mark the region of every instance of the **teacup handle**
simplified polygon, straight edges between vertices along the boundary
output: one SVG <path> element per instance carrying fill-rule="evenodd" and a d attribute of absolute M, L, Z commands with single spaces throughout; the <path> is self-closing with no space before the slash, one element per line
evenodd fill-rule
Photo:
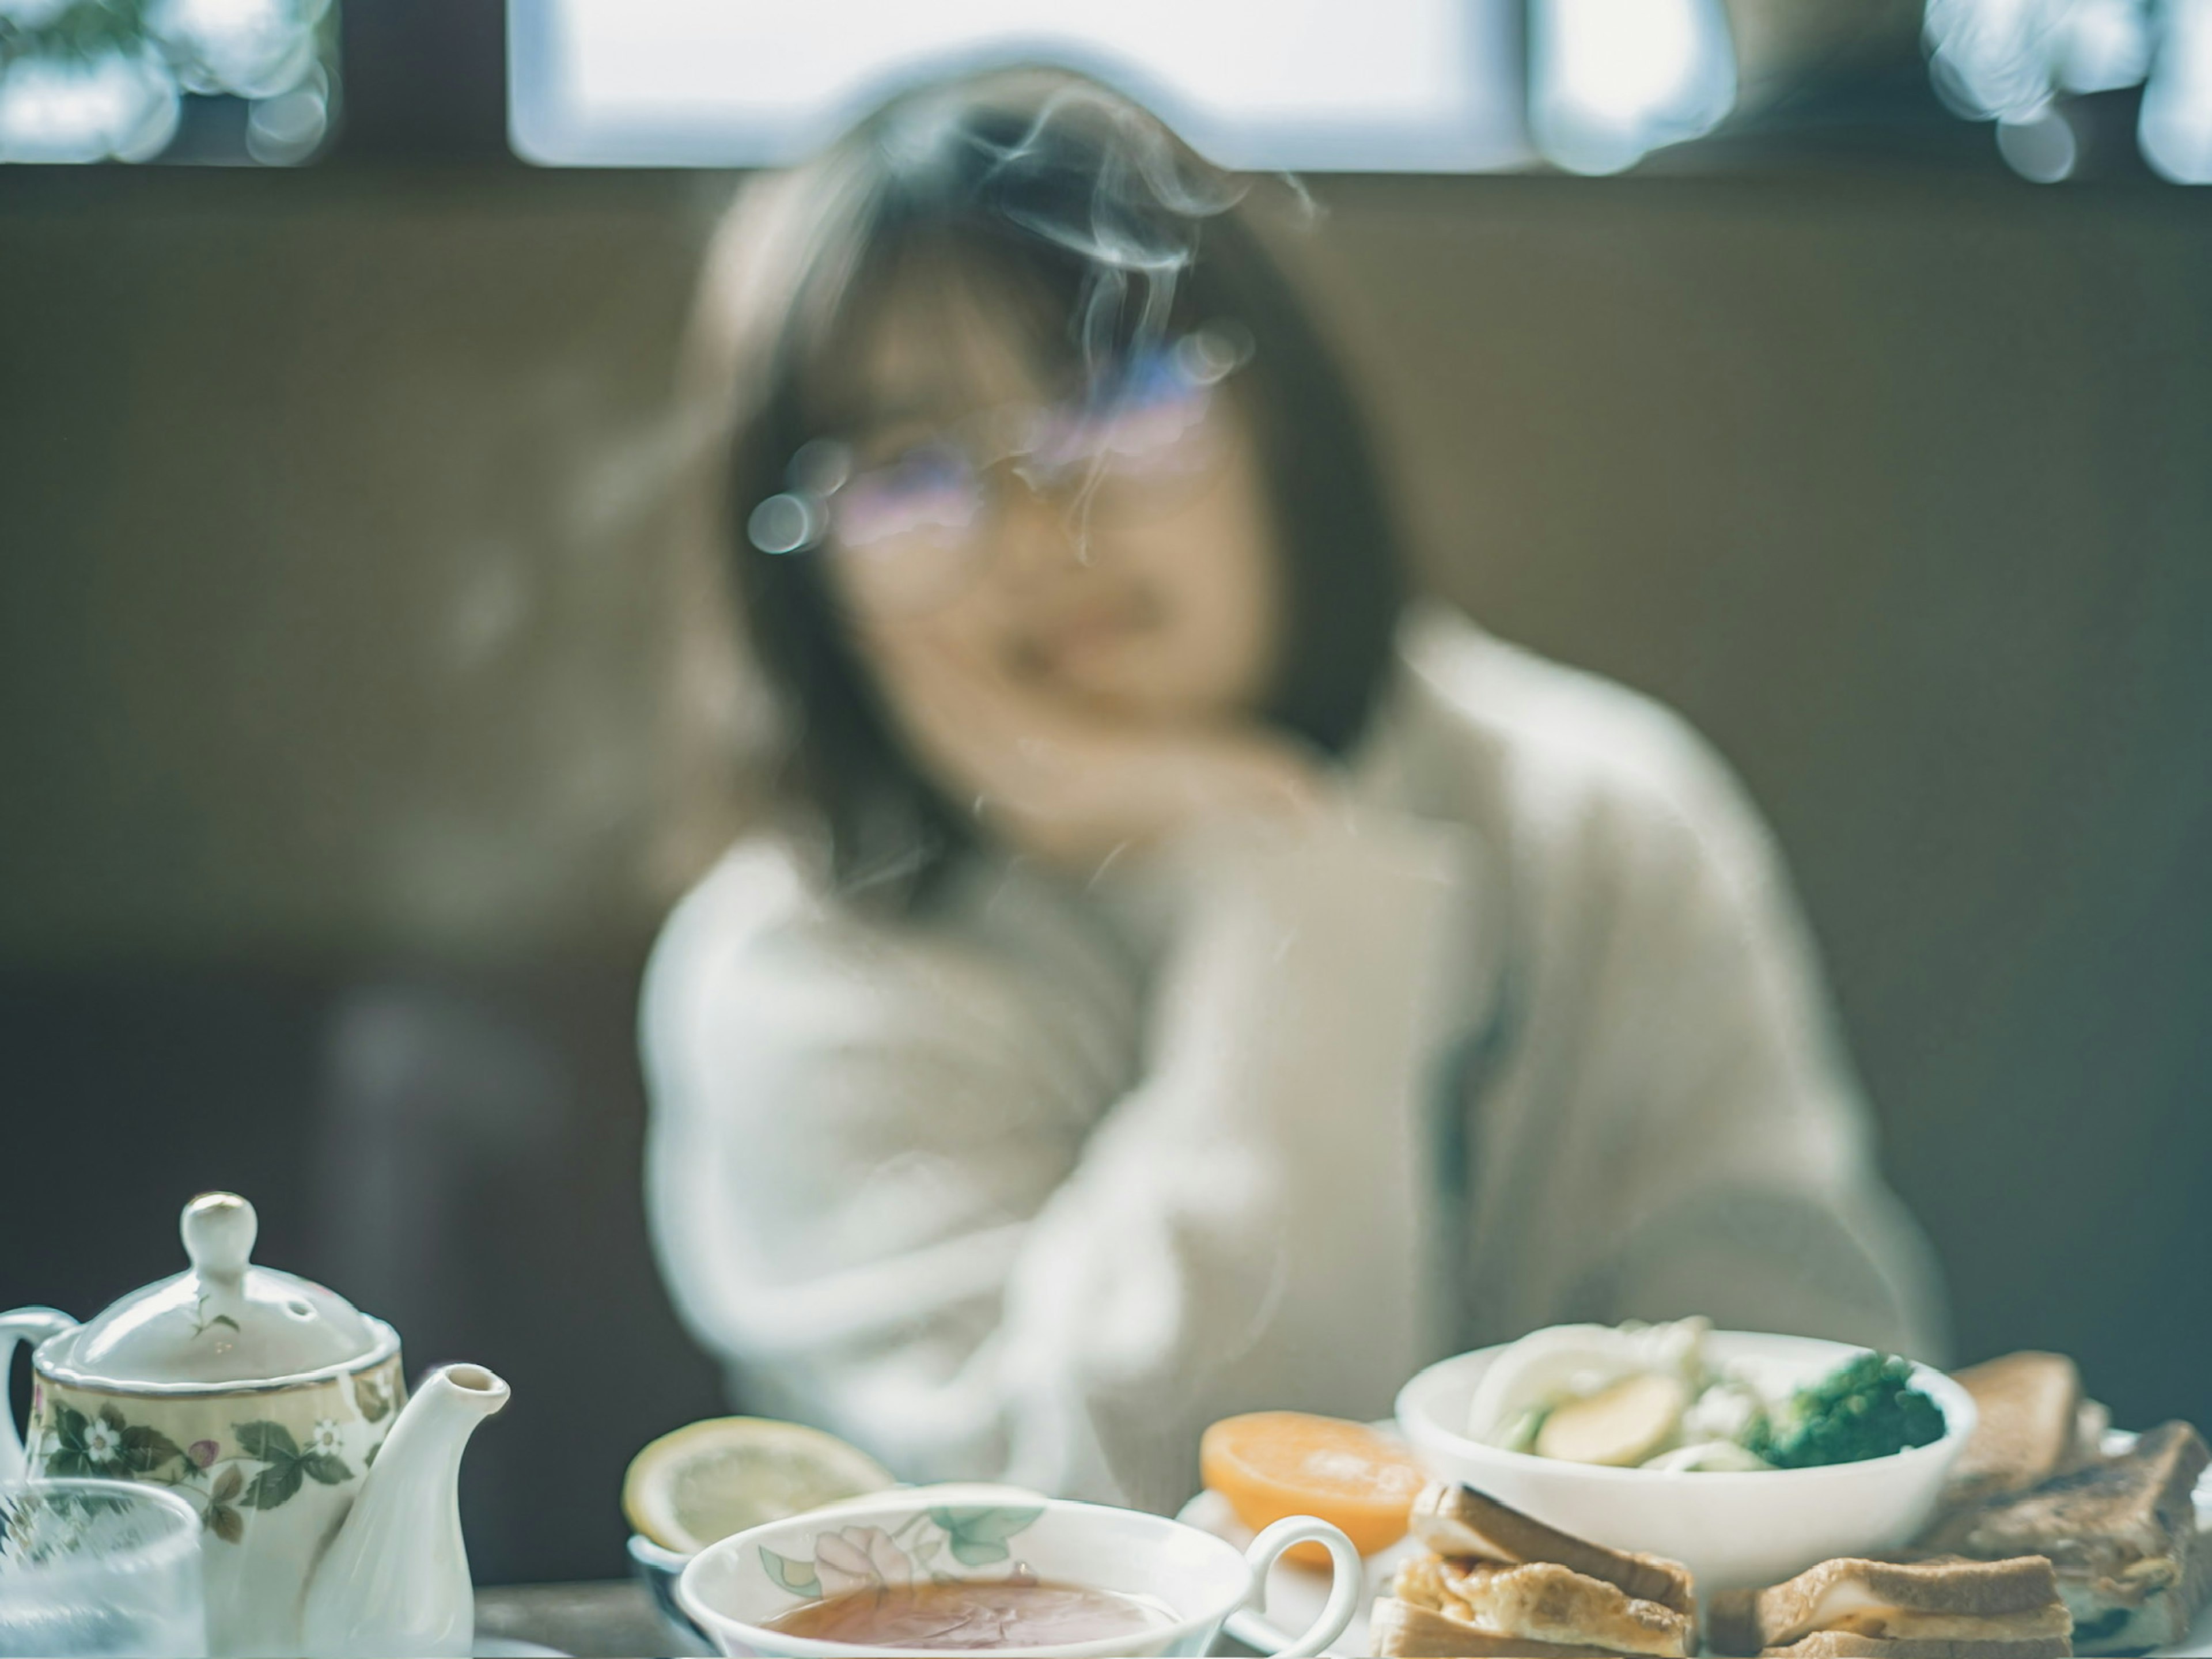
<path fill-rule="evenodd" d="M 1292 1547 L 1307 1541 L 1322 1543 L 1332 1559 L 1332 1579 L 1329 1597 L 1321 1614 L 1300 1637 L 1274 1655 L 1273 1659 L 1308 1659 L 1320 1654 L 1346 1630 L 1355 1613 L 1364 1589 L 1364 1570 L 1359 1553 L 1344 1533 L 1330 1522 L 1310 1516 L 1290 1516 L 1273 1523 L 1259 1534 L 1245 1553 L 1254 1583 L 1246 1605 L 1263 1613 L 1267 1574 L 1278 1558 Z"/>
<path fill-rule="evenodd" d="M 27 1457 L 23 1440 L 14 1422 L 12 1409 L 7 1403 L 7 1385 L 15 1349 L 20 1342 L 29 1341 L 34 1345 L 76 1327 L 78 1322 L 52 1308 L 26 1307 L 0 1316 L 0 1483 L 20 1481 L 27 1472 Z"/>

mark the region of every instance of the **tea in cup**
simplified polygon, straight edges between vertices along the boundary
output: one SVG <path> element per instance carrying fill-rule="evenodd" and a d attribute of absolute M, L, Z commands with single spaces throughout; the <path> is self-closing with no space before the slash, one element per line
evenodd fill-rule
<path fill-rule="evenodd" d="M 1318 1542 L 1329 1553 L 1334 1577 L 1326 1608 L 1279 1659 L 1320 1654 L 1350 1623 L 1364 1587 L 1360 1557 L 1338 1528 L 1315 1517 L 1292 1516 L 1265 1529 L 1245 1552 L 1192 1526 L 1148 1513 L 1066 1500 L 964 1505 L 894 1492 L 748 1529 L 702 1550 L 684 1570 L 676 1593 L 684 1610 L 725 1654 L 799 1658 L 902 1651 L 1014 1651 L 1059 1659 L 1127 1655 L 1196 1655 L 1208 1652 L 1225 1619 L 1251 1601 L 1275 1559 L 1298 1543 Z"/>

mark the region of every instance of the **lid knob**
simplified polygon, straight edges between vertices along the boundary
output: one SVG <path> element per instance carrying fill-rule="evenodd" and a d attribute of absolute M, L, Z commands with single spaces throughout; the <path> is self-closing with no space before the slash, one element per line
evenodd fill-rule
<path fill-rule="evenodd" d="M 231 1384 L 275 1385 L 375 1363 L 398 1353 L 398 1335 L 319 1284 L 249 1261 L 258 1237 L 255 1206 L 232 1192 L 201 1193 L 182 1209 L 179 1229 L 190 1266 L 125 1297 L 76 1331 L 58 1382 L 112 1392 L 181 1385 L 202 1389 Z"/>
<path fill-rule="evenodd" d="M 180 1225 L 185 1249 L 193 1266 L 204 1279 L 234 1285 L 243 1278 L 258 1231 L 258 1218 L 252 1204 L 234 1193 L 212 1192 L 196 1196 L 183 1211 Z"/>

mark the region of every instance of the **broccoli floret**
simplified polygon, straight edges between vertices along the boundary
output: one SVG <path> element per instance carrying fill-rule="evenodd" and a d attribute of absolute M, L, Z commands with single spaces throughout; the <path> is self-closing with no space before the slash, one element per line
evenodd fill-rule
<path fill-rule="evenodd" d="M 1911 1385 L 1907 1361 L 1870 1351 L 1848 1362 L 1826 1378 L 1800 1389 L 1772 1415 L 1753 1423 L 1743 1439 L 1747 1449 L 1777 1468 L 1802 1468 L 1863 1461 L 1934 1443 L 1944 1434 L 1946 1424 L 1941 1409 L 1931 1398 Z"/>

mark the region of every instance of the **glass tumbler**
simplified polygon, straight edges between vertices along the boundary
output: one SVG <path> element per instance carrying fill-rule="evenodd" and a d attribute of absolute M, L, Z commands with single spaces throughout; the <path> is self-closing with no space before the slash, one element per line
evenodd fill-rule
<path fill-rule="evenodd" d="M 180 1496 L 159 1487 L 125 1481 L 65 1479 L 0 1486 L 0 1656 L 52 1656 L 58 1659 L 92 1656 L 205 1656 L 207 1648 L 198 1514 Z"/>

